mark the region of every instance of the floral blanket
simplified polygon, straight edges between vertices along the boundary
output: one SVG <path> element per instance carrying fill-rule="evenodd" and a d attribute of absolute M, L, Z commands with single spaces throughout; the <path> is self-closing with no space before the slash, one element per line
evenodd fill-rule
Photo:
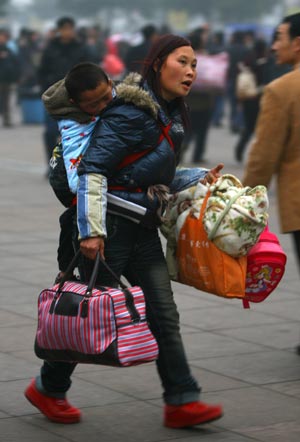
<path fill-rule="evenodd" d="M 210 192 L 202 221 L 208 237 L 219 249 L 236 258 L 246 255 L 254 244 L 258 241 L 260 234 L 267 224 L 268 218 L 267 212 L 269 205 L 268 201 L 267 190 L 264 186 L 248 187 L 243 187 L 242 183 L 234 176 L 229 174 L 223 174 L 213 185 L 204 185 L 200 183 L 183 191 L 171 196 L 167 213 L 161 231 L 167 239 L 167 249 L 166 256 L 170 274 L 172 279 L 177 280 L 176 250 L 179 233 L 188 215 L 191 215 L 199 219 L 203 201 L 208 191 Z"/>

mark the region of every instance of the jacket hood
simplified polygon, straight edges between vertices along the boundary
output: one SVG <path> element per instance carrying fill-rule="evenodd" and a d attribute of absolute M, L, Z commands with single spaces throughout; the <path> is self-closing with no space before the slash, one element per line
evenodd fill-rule
<path fill-rule="evenodd" d="M 130 103 L 134 104 L 137 108 L 143 109 L 147 111 L 156 119 L 157 119 L 160 108 L 159 104 L 147 89 L 146 89 L 141 85 L 142 79 L 141 75 L 137 73 L 133 72 L 128 75 L 121 83 L 116 86 L 117 97 L 122 100 L 126 103 Z"/>
<path fill-rule="evenodd" d="M 58 119 L 69 119 L 74 120 L 82 124 L 87 123 L 91 121 L 91 116 L 84 112 L 80 110 L 78 106 L 70 102 L 69 96 L 65 87 L 65 78 L 57 82 L 51 86 L 44 92 L 42 96 L 42 100 L 47 111 L 53 118 Z"/>

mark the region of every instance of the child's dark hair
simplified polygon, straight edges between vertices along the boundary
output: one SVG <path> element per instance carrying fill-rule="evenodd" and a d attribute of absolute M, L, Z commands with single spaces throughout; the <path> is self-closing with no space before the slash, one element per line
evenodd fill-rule
<path fill-rule="evenodd" d="M 65 86 L 69 96 L 72 99 L 77 103 L 79 102 L 82 93 L 87 90 L 91 90 L 96 89 L 99 84 L 103 82 L 108 83 L 109 79 L 107 75 L 100 66 L 94 63 L 85 62 L 76 65 L 69 71 L 65 78 Z"/>

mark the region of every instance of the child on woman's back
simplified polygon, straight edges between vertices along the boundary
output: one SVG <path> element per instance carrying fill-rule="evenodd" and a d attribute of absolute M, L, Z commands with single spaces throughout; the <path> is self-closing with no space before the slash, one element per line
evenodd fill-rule
<path fill-rule="evenodd" d="M 75 206 L 78 179 L 77 170 L 78 165 L 88 146 L 90 137 L 101 112 L 112 100 L 115 95 L 112 82 L 104 71 L 97 64 L 86 62 L 77 65 L 69 71 L 65 78 L 59 81 L 46 90 L 42 97 L 45 106 L 49 114 L 57 120 L 61 136 L 61 143 L 54 149 L 50 164 L 50 182 L 59 200 L 68 208 L 59 218 L 61 228 L 58 251 L 58 263 L 60 272 L 57 277 L 58 280 L 66 270 L 74 254 L 73 240 L 72 235 L 76 204 Z"/>

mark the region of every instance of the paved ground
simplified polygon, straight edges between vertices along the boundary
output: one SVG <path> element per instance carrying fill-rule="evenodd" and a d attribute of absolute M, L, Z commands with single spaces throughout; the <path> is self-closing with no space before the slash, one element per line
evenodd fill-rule
<path fill-rule="evenodd" d="M 33 343 L 36 327 L 36 302 L 39 291 L 51 284 L 56 273 L 56 254 L 58 231 L 58 217 L 62 210 L 45 179 L 45 163 L 42 144 L 42 126 L 21 126 L 16 116 L 16 129 L 1 129 L 0 194 L 1 215 L 0 246 L 1 265 L 0 270 L 1 292 L 0 317 L 0 439 L 4 442 L 64 442 L 100 441 L 105 442 L 158 442 L 165 441 L 188 442 L 200 441 L 215 442 L 223 441 L 234 442 L 258 441 L 271 442 L 298 442 L 300 438 L 300 358 L 293 349 L 299 340 L 300 328 L 299 312 L 300 308 L 299 277 L 289 236 L 280 235 L 281 242 L 288 255 L 288 264 L 283 282 L 267 301 L 244 311 L 239 301 L 221 299 L 174 283 L 175 296 L 180 310 L 183 336 L 188 357 L 193 371 L 203 387 L 202 400 L 223 403 L 225 411 L 224 417 L 213 425 L 187 430 L 173 430 L 162 427 L 162 412 L 161 389 L 154 364 L 125 369 L 80 365 L 74 376 L 74 382 L 69 397 L 74 404 L 82 408 L 85 417 L 80 425 L 66 426 L 49 423 L 23 398 L 23 391 L 30 380 L 38 371 L 40 363 L 33 353 Z M 210 134 L 207 155 L 209 166 L 221 160 L 226 164 L 225 171 L 241 176 L 242 168 L 233 161 L 233 146 L 235 139 L 226 129 L 213 129 Z M 271 189 L 271 228 L 278 233 L 275 192 Z"/>

